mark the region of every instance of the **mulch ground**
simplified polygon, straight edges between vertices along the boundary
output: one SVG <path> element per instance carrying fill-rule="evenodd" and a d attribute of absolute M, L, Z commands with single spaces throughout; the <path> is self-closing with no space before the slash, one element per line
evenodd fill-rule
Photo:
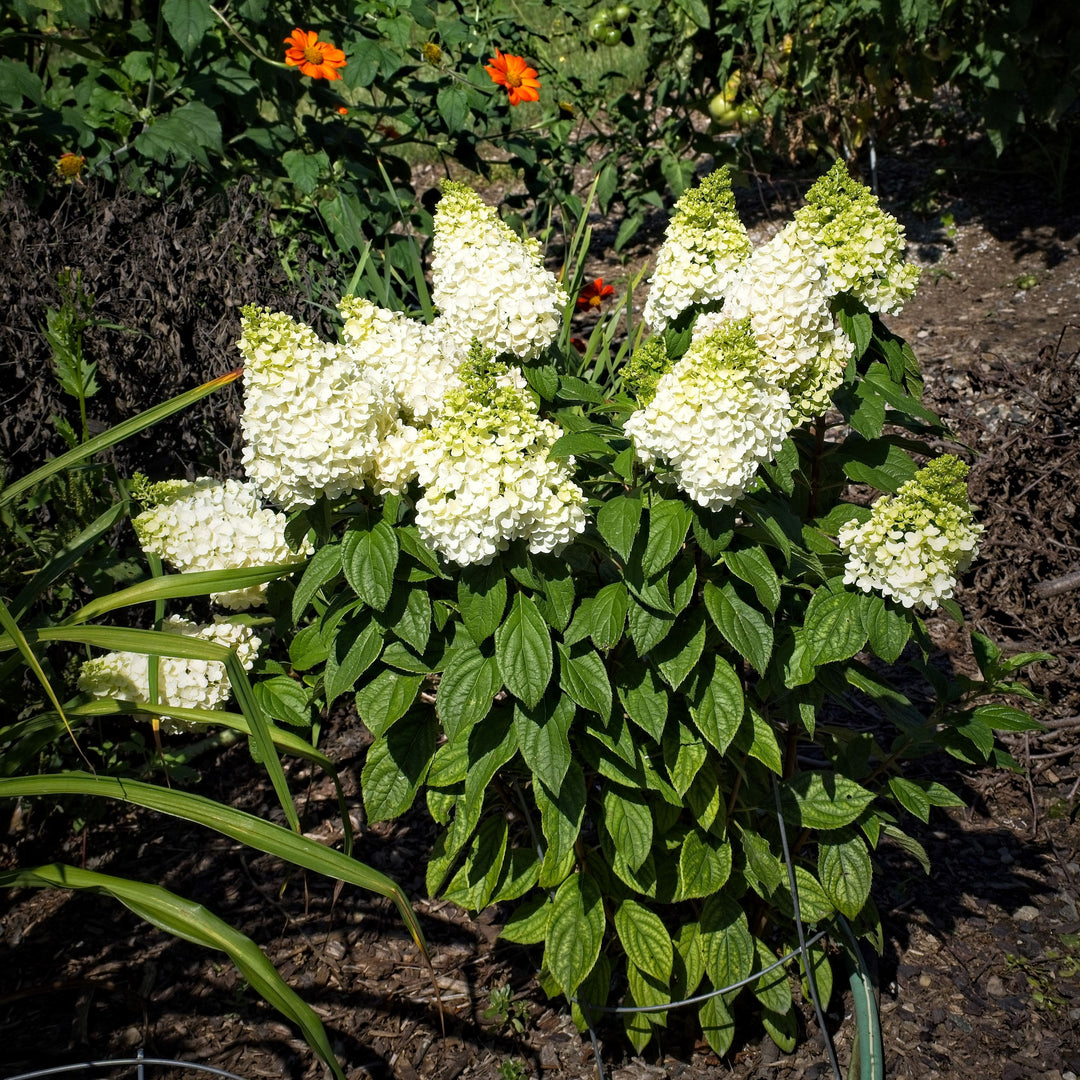
<path fill-rule="evenodd" d="M 1080 493 L 1080 218 L 1037 188 L 959 177 L 942 187 L 940 211 L 953 213 L 955 232 L 938 216 L 904 218 L 925 275 L 920 294 L 893 326 L 911 340 L 927 374 L 929 395 L 965 444 L 977 452 L 970 487 L 988 538 L 959 598 L 973 625 L 1013 652 L 1045 648 L 1057 658 L 1030 673 L 1047 730 L 1007 740 L 1025 772 L 1013 774 L 963 768 L 949 758 L 924 764 L 964 797 L 967 807 L 908 824 L 931 856 L 932 877 L 894 849 L 882 849 L 874 893 L 886 930 L 886 950 L 877 963 L 888 1077 L 898 1079 L 1074 1080 L 1080 1069 L 1080 623 L 1080 559 L 1076 502 Z M 417 899 L 445 1010 L 443 1035 L 429 977 L 390 904 L 301 873 L 284 880 L 277 861 L 147 813 L 114 808 L 74 833 L 66 810 L 20 807 L 0 822 L 0 866 L 60 860 L 159 882 L 209 907 L 251 935 L 324 1020 L 349 1077 L 494 1080 L 520 1061 L 524 1076 L 577 1080 L 597 1074 L 592 1046 L 535 984 L 535 952 L 497 942 L 499 910 L 472 921 L 450 904 Z M 64 1062 L 145 1053 L 212 1064 L 246 1077 L 317 1077 L 324 1072 L 302 1040 L 219 957 L 156 931 L 104 897 L 24 890 L 0 899 L 0 1061 L 5 1075 Z M 103 250 L 137 253 L 180 221 L 190 229 L 146 294 L 139 285 L 154 267 L 149 254 L 138 278 L 99 254 L 108 207 L 92 201 L 67 206 L 48 224 L 35 284 L 17 268 L 0 272 L 0 292 L 21 334 L 7 338 L 3 364 L 18 365 L 15 405 L 0 423 L 5 454 L 34 453 L 44 400 L 43 353 L 33 341 L 49 296 L 41 266 L 81 265 L 108 321 L 146 328 L 114 367 L 140 360 L 143 380 L 174 356 L 163 376 L 172 393 L 234 366 L 238 307 L 253 299 L 307 316 L 302 287 L 243 257 L 243 221 L 272 238 L 265 208 L 237 204 L 214 216 L 192 199 L 182 213 L 119 200 L 112 216 L 130 218 Z M 613 1080 L 663 1078 L 816 1080 L 831 1075 L 812 1010 L 802 1008 L 802 1038 L 793 1055 L 782 1055 L 750 1026 L 722 1062 L 673 1018 L 663 1041 L 636 1059 L 614 1023 L 599 1029 L 603 1068 Z M 395 823 L 360 829 L 357 856 L 395 877 L 412 897 L 423 897 L 423 866 L 435 832 L 419 809 Z M 273 803 L 241 746 L 205 766 L 201 792 L 271 816 Z M 310 834 L 332 842 L 340 836 L 333 791 L 325 778 L 295 765 L 289 774 Z M 353 805 L 366 738 L 344 713 L 334 718 L 324 749 L 339 762 Z M 199 305 L 189 311 L 183 252 L 221 238 Z M 882 194 L 897 212 L 928 170 L 908 162 L 882 165 Z M 932 619 L 931 632 L 957 670 L 973 671 L 965 635 L 944 619 Z M 850 997 L 837 991 L 825 1018 L 842 1063 L 851 1053 Z M 226 439 L 230 417 L 211 413 L 189 450 Z M 0 230 L 21 222 L 30 245 L 37 234 L 26 207 L 0 204 Z M 505 1018 L 484 1016 L 493 988 L 511 986 L 516 1005 Z M 791 196 L 778 187 L 753 196 L 766 210 Z M 179 344 L 169 329 L 178 310 L 192 330 Z M 127 373 L 132 389 L 115 407 L 145 407 Z M 625 268 L 607 261 L 596 272 L 616 281 Z"/>

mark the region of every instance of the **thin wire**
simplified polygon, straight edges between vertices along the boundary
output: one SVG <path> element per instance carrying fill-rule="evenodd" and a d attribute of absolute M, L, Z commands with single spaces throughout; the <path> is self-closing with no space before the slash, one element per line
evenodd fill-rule
<path fill-rule="evenodd" d="M 805 939 L 804 927 L 801 917 L 796 877 L 789 849 L 779 789 L 775 776 L 771 776 L 772 786 L 784 858 L 788 873 L 789 885 L 804 967 L 818 1023 L 824 1039 L 826 1049 L 836 1080 L 844 1080 L 838 1063 L 830 1034 L 827 1029 L 817 987 L 813 964 L 809 955 L 809 946 Z"/>
<path fill-rule="evenodd" d="M 138 1057 L 91 1061 L 58 1066 L 27 1072 L 4 1078 L 4 1080 L 24 1080 L 90 1069 L 100 1069 L 126 1065 L 135 1065 L 141 1070 L 144 1065 L 158 1065 L 190 1069 L 209 1073 L 232 1080 L 245 1080 L 235 1074 L 218 1068 L 193 1062 L 171 1059 L 143 1057 L 140 1049 Z"/>

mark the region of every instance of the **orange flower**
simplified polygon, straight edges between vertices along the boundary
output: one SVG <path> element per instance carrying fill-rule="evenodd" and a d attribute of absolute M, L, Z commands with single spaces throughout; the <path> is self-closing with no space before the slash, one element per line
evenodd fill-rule
<path fill-rule="evenodd" d="M 614 294 L 614 287 L 609 285 L 605 286 L 602 278 L 598 278 L 584 286 L 578 296 L 576 302 L 578 309 L 588 309 L 593 308 L 598 309 L 606 298 Z"/>
<path fill-rule="evenodd" d="M 346 65 L 345 53 L 330 43 L 319 41 L 318 36 L 314 31 L 306 31 L 296 28 L 284 42 L 291 47 L 286 50 L 285 63 L 290 66 L 298 66 L 302 75 L 330 80 L 340 79 L 341 75 L 335 70 Z"/>
<path fill-rule="evenodd" d="M 82 183 L 80 175 L 85 165 L 85 157 L 71 152 L 66 152 L 57 159 L 56 168 L 57 173 L 69 182 L 76 181 Z"/>
<path fill-rule="evenodd" d="M 537 71 L 527 65 L 525 60 L 520 56 L 502 53 L 496 48 L 495 57 L 490 59 L 489 65 L 485 65 L 485 69 L 495 83 L 506 88 L 508 92 L 510 105 L 515 106 L 523 101 L 538 101 L 540 84 L 537 78 Z"/>
<path fill-rule="evenodd" d="M 341 115 L 345 117 L 348 113 L 348 108 L 344 106 L 339 106 L 336 111 Z"/>

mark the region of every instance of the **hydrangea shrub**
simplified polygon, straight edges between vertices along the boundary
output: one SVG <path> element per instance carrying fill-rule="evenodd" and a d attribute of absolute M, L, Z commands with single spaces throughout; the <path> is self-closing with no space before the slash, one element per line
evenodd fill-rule
<path fill-rule="evenodd" d="M 842 919 L 880 948 L 882 929 L 870 890 L 878 849 L 891 843 L 926 863 L 904 820 L 960 800 L 937 780 L 907 775 L 910 759 L 938 748 L 966 762 L 1011 763 L 994 732 L 1036 726 L 999 696 L 1024 693 L 1014 674 L 1035 656 L 1004 658 L 984 636 L 971 634 L 981 679 L 938 672 L 922 615 L 939 607 L 961 620 L 952 594 L 979 541 L 959 459 L 930 449 L 949 434 L 921 399 L 922 379 L 913 351 L 880 320 L 912 296 L 917 271 L 903 259 L 903 231 L 867 190 L 835 170 L 817 184 L 789 227 L 755 250 L 738 220 L 726 173 L 713 175 L 680 201 L 657 261 L 645 310 L 653 332 L 618 371 L 571 376 L 557 336 L 573 305 L 532 241 L 522 241 L 471 191 L 449 182 L 435 218 L 433 294 L 439 313 L 431 325 L 345 297 L 342 343 L 326 343 L 287 316 L 249 308 L 240 347 L 245 359 L 244 463 L 254 490 L 290 517 L 286 536 L 315 550 L 300 575 L 270 588 L 271 605 L 293 625 L 287 661 L 268 662 L 258 684 L 274 719 L 292 724 L 349 696 L 373 737 L 360 780 L 368 820 L 395 819 L 421 800 L 441 829 L 426 869 L 427 888 L 473 912 L 500 904 L 505 940 L 536 945 L 543 986 L 575 1004 L 658 1006 L 750 979 L 745 989 L 710 998 L 697 1009 L 705 1039 L 721 1055 L 732 1045 L 736 994 L 756 998 L 762 1023 L 781 1048 L 794 1045 L 796 981 L 759 973 L 798 940 L 775 805 L 789 833 L 802 923 L 828 930 Z M 626 1017 L 627 1037 L 640 1050 L 668 1020 L 665 1010 Z M 818 989 L 829 999 L 833 960 L 820 943 L 812 952 Z"/>

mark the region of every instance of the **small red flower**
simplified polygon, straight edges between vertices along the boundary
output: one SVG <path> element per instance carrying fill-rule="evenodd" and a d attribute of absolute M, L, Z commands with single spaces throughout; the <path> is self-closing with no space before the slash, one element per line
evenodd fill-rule
<path fill-rule="evenodd" d="M 528 66 L 523 57 L 510 54 L 503 54 L 496 48 L 495 57 L 489 59 L 489 65 L 485 65 L 485 69 L 495 83 L 506 88 L 508 92 L 510 105 L 515 106 L 523 101 L 538 101 L 540 84 L 537 78 L 537 70 Z"/>
<path fill-rule="evenodd" d="M 283 42 L 291 47 L 286 50 L 285 63 L 290 66 L 298 66 L 302 75 L 330 80 L 342 79 L 337 69 L 346 65 L 345 53 L 332 44 L 320 41 L 315 31 L 305 31 L 298 28 Z"/>
<path fill-rule="evenodd" d="M 584 286 L 578 295 L 576 303 L 579 310 L 598 309 L 606 298 L 614 294 L 614 287 L 610 285 L 604 285 L 603 278 L 598 278 Z"/>
<path fill-rule="evenodd" d="M 336 110 L 338 114 L 344 116 L 348 115 L 348 108 L 344 106 L 340 106 Z"/>

